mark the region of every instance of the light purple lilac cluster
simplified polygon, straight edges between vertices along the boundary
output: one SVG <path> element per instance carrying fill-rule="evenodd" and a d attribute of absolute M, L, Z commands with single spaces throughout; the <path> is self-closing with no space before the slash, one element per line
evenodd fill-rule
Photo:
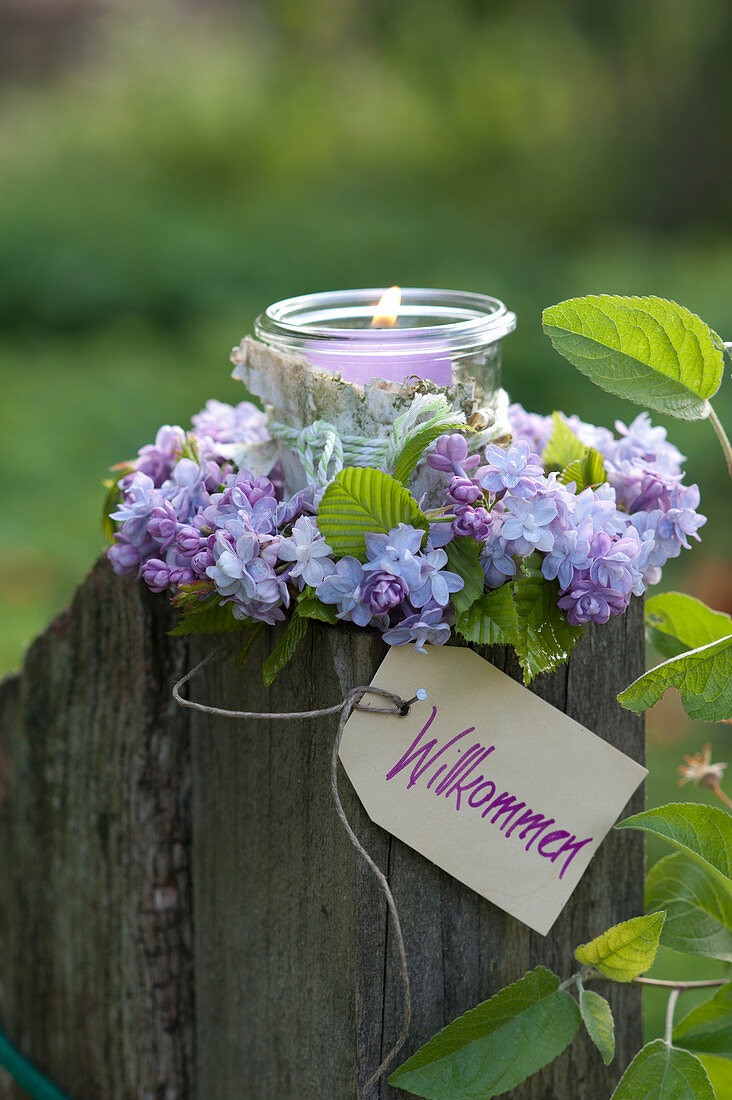
<path fill-rule="evenodd" d="M 272 624 L 285 618 L 285 612 L 306 588 L 343 620 L 379 629 L 389 644 L 444 644 L 455 622 L 452 596 L 464 588 L 464 578 L 448 568 L 447 543 L 469 537 L 478 543 L 486 587 L 491 590 L 516 577 L 519 560 L 538 552 L 544 577 L 559 582 L 558 603 L 573 624 L 604 621 L 625 610 L 631 597 L 659 579 L 662 564 L 679 553 L 706 520 L 697 512 L 699 488 L 683 485 L 680 454 L 643 413 L 629 425 L 616 424 L 618 436 L 569 416 L 566 421 L 581 441 L 603 453 L 608 482 L 576 493 L 574 484 L 562 485 L 556 473 L 546 473 L 539 456 L 552 432 L 552 421 L 515 405 L 509 410 L 513 437 L 508 448 L 490 444 L 481 455 L 470 455 L 464 436 L 442 435 L 426 461 L 450 478 L 446 491 L 447 508 L 433 515 L 428 532 L 403 522 L 387 533 L 366 533 L 364 563 L 348 555 L 337 560 L 319 529 L 311 489 L 283 500 L 276 476 L 258 477 L 233 465 L 227 456 L 231 444 L 255 444 L 268 439 L 264 414 L 246 401 L 234 407 L 210 400 L 187 434 L 180 426 L 162 426 L 154 443 L 142 448 L 119 482 L 120 502 L 111 517 L 118 526 L 108 554 L 116 573 L 139 575 L 155 593 L 197 584 L 201 600 L 214 593 L 239 617 Z"/>
<path fill-rule="evenodd" d="M 336 562 L 333 569 L 316 588 L 316 594 L 323 603 L 336 606 L 338 618 L 363 626 L 372 625 L 383 631 L 385 641 L 392 645 L 414 642 L 418 651 L 424 652 L 424 643 L 441 644 L 448 640 L 454 618 L 451 613 L 450 596 L 464 587 L 464 579 L 445 568 L 448 554 L 427 538 L 424 550 L 425 532 L 408 524 L 401 523 L 387 534 L 365 533 L 367 561 L 363 564 L 354 557 L 346 555 Z"/>
<path fill-rule="evenodd" d="M 483 466 L 478 456 L 469 456 L 466 440 L 460 435 L 442 436 L 427 461 L 435 469 L 452 475 L 445 495 L 453 518 L 452 534 L 457 537 L 473 536 L 481 545 L 481 560 L 487 587 L 496 588 L 516 575 L 518 560 L 540 551 L 542 575 L 559 583 L 559 604 L 573 625 L 591 622 L 603 623 L 626 609 L 632 595 L 641 595 L 649 585 L 658 582 L 664 562 L 679 555 L 706 521 L 698 511 L 699 487 L 683 485 L 682 454 L 667 441 L 665 429 L 652 426 L 647 413 L 641 413 L 629 426 L 616 422 L 617 437 L 607 429 L 594 427 L 573 416 L 564 419 L 581 441 L 602 453 L 608 482 L 576 492 L 575 484 L 561 485 L 556 473 L 545 473 L 540 456 L 553 430 L 552 418 L 529 413 L 515 403 L 509 411 L 513 442 L 506 449 L 492 444 L 485 449 Z"/>
<path fill-rule="evenodd" d="M 421 651 L 426 640 L 441 645 L 450 635 L 450 595 L 464 586 L 462 578 L 444 568 L 448 554 L 433 545 L 424 531 L 402 523 L 387 534 L 367 534 L 367 562 L 346 556 L 337 561 L 317 526 L 312 492 L 306 489 L 283 501 L 273 480 L 232 468 L 219 451 L 218 444 L 259 442 L 267 438 L 263 414 L 246 401 L 235 408 L 212 401 L 193 421 L 193 432 L 170 426 L 161 427 L 154 444 L 142 448 L 132 470 L 119 481 L 120 501 L 111 518 L 119 525 L 108 555 L 117 574 L 137 573 L 155 593 L 198 582 L 217 592 L 222 603 L 231 604 L 234 617 L 273 623 L 282 619 L 294 596 L 309 586 L 323 603 L 336 605 L 338 618 L 380 628 L 390 645 L 414 641 Z"/>

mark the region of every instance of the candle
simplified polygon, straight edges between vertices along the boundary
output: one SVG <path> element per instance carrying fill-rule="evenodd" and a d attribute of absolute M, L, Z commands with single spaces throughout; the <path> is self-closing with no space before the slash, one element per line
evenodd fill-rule
<path fill-rule="evenodd" d="M 497 389 L 501 339 L 515 328 L 516 316 L 495 298 L 466 292 L 394 287 L 387 289 L 326 292 L 288 299 L 271 305 L 255 324 L 257 339 L 278 350 L 300 353 L 311 366 L 340 374 L 344 381 L 364 387 L 374 378 L 401 384 L 412 378 L 430 381 L 443 388 L 468 377 L 475 378 L 487 393 Z"/>

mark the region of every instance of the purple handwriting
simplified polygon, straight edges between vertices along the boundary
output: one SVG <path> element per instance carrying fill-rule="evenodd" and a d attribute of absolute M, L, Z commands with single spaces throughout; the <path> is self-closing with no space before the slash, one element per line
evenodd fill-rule
<path fill-rule="evenodd" d="M 473 774 L 496 749 L 493 745 L 486 747 L 477 741 L 466 748 L 463 740 L 476 731 L 473 725 L 452 737 L 440 747 L 437 736 L 423 742 L 437 716 L 437 707 L 433 705 L 431 715 L 408 749 L 386 775 L 386 781 L 391 780 L 410 767 L 407 790 L 421 782 L 438 797 L 455 800 L 455 811 L 480 809 L 482 818 L 490 816 L 490 823 L 496 825 L 508 838 L 515 832 L 521 841 L 527 840 L 525 848 L 528 852 L 537 841 L 534 851 L 554 864 L 564 855 L 559 874 L 560 880 L 571 862 L 583 847 L 592 842 L 592 836 L 581 840 L 565 829 L 548 830 L 557 821 L 535 812 L 508 791 L 498 793 L 496 783 L 482 774 Z"/>

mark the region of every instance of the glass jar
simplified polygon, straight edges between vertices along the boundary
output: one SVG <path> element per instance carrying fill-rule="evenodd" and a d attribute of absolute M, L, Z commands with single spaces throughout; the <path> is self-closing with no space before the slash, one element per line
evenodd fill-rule
<path fill-rule="evenodd" d="M 500 386 L 501 340 L 516 328 L 516 316 L 498 299 L 477 293 L 435 289 L 406 288 L 401 291 L 401 301 L 393 316 L 384 318 L 379 309 L 384 289 L 365 289 L 324 292 L 291 298 L 273 304 L 254 322 L 257 339 L 279 351 L 301 354 L 311 365 L 333 372 L 341 372 L 342 379 L 362 385 L 375 378 L 399 383 L 417 377 L 444 387 L 473 378 L 485 395 L 495 393 Z"/>

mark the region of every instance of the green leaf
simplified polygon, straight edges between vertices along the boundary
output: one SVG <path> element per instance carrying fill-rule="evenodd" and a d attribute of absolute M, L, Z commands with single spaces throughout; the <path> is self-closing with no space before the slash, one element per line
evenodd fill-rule
<path fill-rule="evenodd" d="M 466 582 L 463 589 L 450 595 L 451 601 L 457 616 L 467 610 L 484 591 L 484 574 L 479 560 L 480 546 L 472 537 L 455 537 L 444 548 L 447 555 L 446 570 L 457 573 Z"/>
<path fill-rule="evenodd" d="M 561 472 L 558 480 L 563 484 L 574 483 L 578 494 L 588 487 L 598 485 L 607 481 L 607 474 L 602 456 L 596 449 L 587 447 L 583 456 L 569 463 Z"/>
<path fill-rule="evenodd" d="M 538 967 L 476 1008 L 469 1011 L 444 1028 L 391 1075 L 389 1083 L 419 1096 L 440 1100 L 488 1100 L 513 1088 L 560 1054 L 573 1038 L 580 1024 L 580 1015 L 576 1002 L 567 992 L 559 989 L 559 978 L 544 967 Z"/>
<path fill-rule="evenodd" d="M 732 1096 L 732 1064 L 729 1060 L 708 1055 L 704 1055 L 699 1058 L 708 1074 L 718 1100 L 726 1100 Z"/>
<path fill-rule="evenodd" d="M 665 657 L 673 657 L 686 650 L 694 649 L 732 634 L 732 618 L 727 614 L 713 610 L 699 600 L 687 594 L 671 591 L 656 595 L 646 600 L 645 611 L 646 624 L 653 632 L 654 647 Z"/>
<path fill-rule="evenodd" d="M 455 629 L 469 641 L 483 645 L 514 645 L 517 638 L 517 620 L 516 609 L 513 597 L 512 585 L 505 584 L 500 587 L 480 597 L 464 612 L 456 617 Z"/>
<path fill-rule="evenodd" d="M 697 863 L 728 889 L 732 889 L 732 815 L 715 807 L 693 803 L 674 803 L 643 812 L 630 817 L 619 823 L 616 828 L 640 829 L 665 839 Z"/>
<path fill-rule="evenodd" d="M 244 642 L 236 657 L 235 662 L 237 668 L 243 670 L 246 664 L 252 646 L 263 630 L 265 626 L 264 622 L 260 621 L 256 621 L 248 624 Z"/>
<path fill-rule="evenodd" d="M 716 1100 L 711 1083 L 704 1067 L 700 1060 L 686 1051 L 668 1046 L 663 1039 L 657 1039 L 642 1048 L 624 1074 L 610 1100 Z"/>
<path fill-rule="evenodd" d="M 562 415 L 556 411 L 552 414 L 553 424 L 552 433 L 543 453 L 542 460 L 547 470 L 560 471 L 559 480 L 564 484 L 575 483 L 578 493 L 589 486 L 605 482 L 607 478 L 602 455 L 596 450 L 584 444 L 571 429 Z"/>
<path fill-rule="evenodd" d="M 675 1027 L 673 1033 L 674 1044 L 698 1054 L 705 1054 L 732 1059 L 732 981 L 723 986 L 710 998 L 687 1014 Z"/>
<path fill-rule="evenodd" d="M 605 998 L 593 991 L 582 988 L 580 992 L 579 1001 L 580 1012 L 588 1034 L 599 1051 L 605 1064 L 609 1064 L 614 1057 L 615 1045 L 614 1022 L 610 1005 Z"/>
<path fill-rule="evenodd" d="M 192 634 L 213 634 L 234 632 L 244 630 L 247 622 L 234 618 L 232 611 L 232 604 L 215 604 L 201 611 L 190 611 L 183 614 L 180 621 L 175 628 L 168 632 L 170 636 L 182 636 Z"/>
<path fill-rule="evenodd" d="M 102 482 L 106 490 L 102 509 L 101 524 L 102 532 L 106 540 L 111 544 L 117 528 L 117 523 L 111 519 L 111 513 L 117 510 L 121 497 L 119 482 L 135 469 L 132 463 L 120 463 L 112 468 L 113 477 L 106 479 Z"/>
<path fill-rule="evenodd" d="M 326 605 L 316 596 L 313 588 L 307 587 L 298 598 L 297 607 L 297 613 L 301 618 L 312 619 L 334 625 L 338 622 L 337 617 L 337 608 L 333 605 Z"/>
<path fill-rule="evenodd" d="M 307 633 L 310 620 L 302 617 L 295 611 L 289 621 L 283 637 L 263 662 L 262 667 L 263 682 L 266 687 L 270 686 L 278 674 L 290 660 L 298 646 Z"/>
<path fill-rule="evenodd" d="M 407 489 L 388 474 L 376 469 L 348 467 L 341 471 L 326 489 L 318 511 L 318 527 L 337 558 L 349 554 L 366 561 L 365 532 L 387 533 L 402 522 L 427 530 L 428 521 Z"/>
<path fill-rule="evenodd" d="M 720 340 L 698 316 L 676 303 L 656 297 L 631 297 L 611 295 L 594 295 L 568 300 L 545 310 L 543 316 L 544 330 L 558 351 L 602 389 L 664 413 L 684 419 L 699 419 L 709 416 L 709 400 L 718 389 L 723 376 L 723 352 Z"/>
<path fill-rule="evenodd" d="M 610 928 L 588 943 L 577 947 L 575 957 L 581 963 L 595 967 L 608 977 L 619 982 L 629 982 L 651 967 L 655 958 L 665 917 L 665 913 L 653 913 L 632 918 Z"/>
<path fill-rule="evenodd" d="M 535 675 L 553 670 L 562 663 L 567 661 L 572 650 L 583 633 L 582 627 L 570 625 L 564 613 L 557 605 L 559 590 L 558 581 L 546 581 L 541 572 L 541 554 L 535 553 L 521 561 L 521 570 L 513 582 L 513 595 L 517 617 L 517 630 L 515 646 L 524 675 L 525 684 L 529 684 Z"/>
<path fill-rule="evenodd" d="M 662 945 L 680 952 L 732 962 L 732 894 L 719 880 L 706 872 L 696 863 L 679 851 L 663 858 L 652 867 L 646 878 L 646 911 L 665 910 L 667 915 L 661 938 Z"/>
<path fill-rule="evenodd" d="M 675 687 L 679 692 L 686 712 L 690 718 L 702 721 L 724 721 L 732 716 L 732 634 L 674 657 L 646 673 L 618 695 L 618 699 L 625 708 L 639 713 L 655 705 L 669 687 Z"/>
<path fill-rule="evenodd" d="M 427 447 L 442 435 L 448 432 L 473 433 L 473 429 L 463 422 L 458 421 L 457 422 L 428 423 L 410 438 L 400 453 L 394 466 L 393 477 L 407 487 L 415 469 Z"/>
<path fill-rule="evenodd" d="M 553 426 L 552 433 L 547 443 L 542 456 L 543 464 L 547 470 L 561 470 L 575 460 L 582 459 L 588 449 L 571 429 L 562 414 L 556 411 L 552 415 Z"/>

